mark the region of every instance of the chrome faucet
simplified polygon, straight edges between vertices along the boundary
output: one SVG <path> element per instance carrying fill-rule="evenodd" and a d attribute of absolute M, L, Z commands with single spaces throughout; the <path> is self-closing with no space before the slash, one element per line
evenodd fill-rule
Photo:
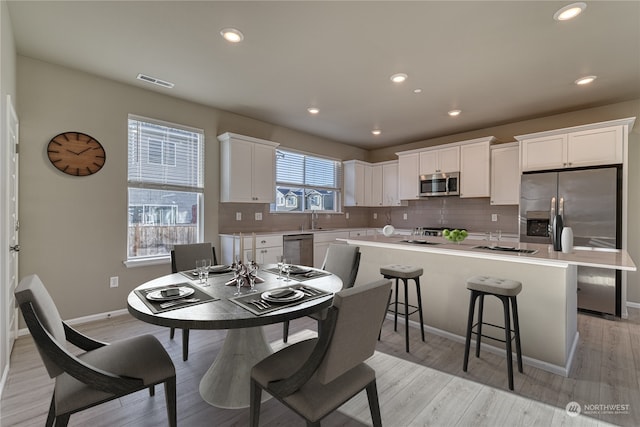
<path fill-rule="evenodd" d="M 311 213 L 311 230 L 315 230 L 317 228 L 318 214 L 316 210 L 312 210 Z"/>

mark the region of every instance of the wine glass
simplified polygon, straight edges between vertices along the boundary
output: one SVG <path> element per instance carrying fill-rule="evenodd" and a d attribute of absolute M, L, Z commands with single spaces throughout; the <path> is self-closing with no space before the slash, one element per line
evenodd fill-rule
<path fill-rule="evenodd" d="M 200 278 L 200 282 L 203 283 L 203 286 L 209 286 L 208 281 L 210 271 L 211 263 L 211 259 L 203 259 L 202 261 L 201 259 L 202 265 L 202 274 Z"/>
<path fill-rule="evenodd" d="M 277 263 L 279 275 L 278 273 L 278 280 L 282 280 L 283 279 L 282 275 L 283 269 L 286 264 L 286 260 L 284 256 L 278 256 L 277 258 L 278 262 Z"/>
<path fill-rule="evenodd" d="M 288 264 L 285 263 L 283 266 L 283 272 L 285 272 L 286 276 L 287 277 L 283 280 L 286 282 L 287 282 L 291 281 L 290 276 L 291 268 L 292 266 Z"/>
<path fill-rule="evenodd" d="M 198 274 L 199 283 L 203 284 L 204 274 L 204 270 L 203 266 L 204 264 L 204 260 L 196 260 L 196 271 Z"/>

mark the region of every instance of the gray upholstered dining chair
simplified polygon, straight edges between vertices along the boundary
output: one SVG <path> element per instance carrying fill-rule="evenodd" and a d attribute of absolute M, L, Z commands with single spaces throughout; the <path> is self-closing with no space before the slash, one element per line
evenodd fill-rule
<path fill-rule="evenodd" d="M 195 267 L 196 260 L 205 259 L 212 259 L 212 265 L 217 265 L 218 263 L 214 246 L 210 243 L 197 243 L 195 244 L 189 244 L 175 245 L 173 250 L 171 250 L 171 265 L 172 273 L 176 273 L 182 271 L 193 270 Z M 188 360 L 189 340 L 189 329 L 182 329 L 183 361 Z M 170 338 L 173 339 L 175 334 L 175 327 L 170 328 Z"/>
<path fill-rule="evenodd" d="M 137 391 L 148 388 L 153 397 L 156 384 L 164 383 L 167 410 L 170 426 L 177 426 L 176 389 L 176 374 L 173 362 L 159 341 L 152 335 L 144 335 L 107 343 L 97 341 L 73 329 L 62 320 L 51 296 L 37 275 L 31 275 L 22 279 L 15 291 L 16 303 L 19 307 L 50 377 L 55 379 L 54 390 L 45 426 L 66 426 L 72 414 Z M 69 351 L 65 346 L 66 340 L 85 351 L 78 355 Z"/>
<path fill-rule="evenodd" d="M 326 253 L 324 262 L 321 268 L 338 276 L 343 281 L 343 289 L 352 287 L 355 283 L 359 267 L 361 254 L 358 246 L 354 246 L 341 244 L 330 244 Z M 288 341 L 289 321 L 283 322 L 283 340 L 285 343 Z M 320 322 L 326 315 L 326 310 L 309 316 Z M 319 328 L 321 323 L 318 323 Z"/>
<path fill-rule="evenodd" d="M 257 427 L 259 423 L 261 395 L 264 390 L 304 418 L 309 426 L 320 426 L 320 420 L 349 400 L 362 390 L 366 388 L 373 426 L 382 426 L 377 391 L 375 371 L 364 362 L 374 353 L 379 330 L 385 315 L 392 281 L 384 279 L 375 282 L 343 290 L 335 294 L 332 305 L 327 311 L 326 319 L 318 337 L 293 344 L 265 358 L 252 368 L 250 390 L 250 426 Z"/>

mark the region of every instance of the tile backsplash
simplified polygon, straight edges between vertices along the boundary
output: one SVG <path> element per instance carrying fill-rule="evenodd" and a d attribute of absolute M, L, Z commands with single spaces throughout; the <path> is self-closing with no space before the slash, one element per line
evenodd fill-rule
<path fill-rule="evenodd" d="M 320 214 L 317 223 L 320 228 L 382 227 L 388 223 L 397 228 L 432 227 L 459 227 L 478 232 L 483 232 L 500 230 L 506 233 L 518 233 L 518 205 L 491 206 L 488 198 L 433 197 L 425 200 L 409 201 L 408 206 L 394 207 L 344 207 L 344 214 Z M 311 216 L 307 213 L 269 213 L 269 204 L 235 203 L 219 203 L 219 230 L 222 234 L 240 232 L 293 231 L 301 230 L 308 231 L 311 227 Z M 262 220 L 255 220 L 256 212 L 262 216 Z M 492 214 L 497 214 L 497 221 L 492 221 Z M 236 213 L 240 213 L 241 220 L 236 220 Z"/>

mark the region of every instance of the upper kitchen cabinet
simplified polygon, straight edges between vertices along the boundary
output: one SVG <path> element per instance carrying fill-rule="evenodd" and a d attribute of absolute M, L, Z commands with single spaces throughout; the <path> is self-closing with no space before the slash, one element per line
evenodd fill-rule
<path fill-rule="evenodd" d="M 372 173 L 370 164 L 356 160 L 343 161 L 344 175 L 344 206 L 368 206 L 371 202 L 371 193 L 372 189 L 371 176 Z"/>
<path fill-rule="evenodd" d="M 517 140 L 521 142 L 521 162 L 523 171 L 530 171 L 569 168 L 624 163 L 625 144 L 629 130 L 633 127 L 634 118 L 629 118 L 562 129 L 525 135 L 516 136 Z"/>
<path fill-rule="evenodd" d="M 419 168 L 420 152 L 410 152 L 408 153 L 396 153 L 398 156 L 398 196 L 400 200 L 414 200 L 419 199 Z"/>
<path fill-rule="evenodd" d="M 491 147 L 491 192 L 490 201 L 491 205 L 519 205 L 519 199 L 520 179 L 519 156 L 519 147 L 517 142 L 513 143 L 495 145 Z"/>
<path fill-rule="evenodd" d="M 398 161 L 391 161 L 385 162 L 381 165 L 383 179 L 382 180 L 382 206 L 400 206 L 402 203 L 399 197 L 399 172 Z"/>
<path fill-rule="evenodd" d="M 231 133 L 225 133 L 217 137 L 220 142 L 220 161 L 221 179 L 220 202 L 227 202 L 271 203 L 275 201 L 275 162 L 276 148 L 279 144 L 273 142 Z"/>
<path fill-rule="evenodd" d="M 441 149 L 432 149 L 421 152 L 419 160 L 419 175 L 428 175 L 445 172 L 460 172 L 460 147 L 455 146 Z"/>
<path fill-rule="evenodd" d="M 460 198 L 483 197 L 490 197 L 490 145 L 495 137 L 486 137 L 463 142 L 460 148 Z"/>

